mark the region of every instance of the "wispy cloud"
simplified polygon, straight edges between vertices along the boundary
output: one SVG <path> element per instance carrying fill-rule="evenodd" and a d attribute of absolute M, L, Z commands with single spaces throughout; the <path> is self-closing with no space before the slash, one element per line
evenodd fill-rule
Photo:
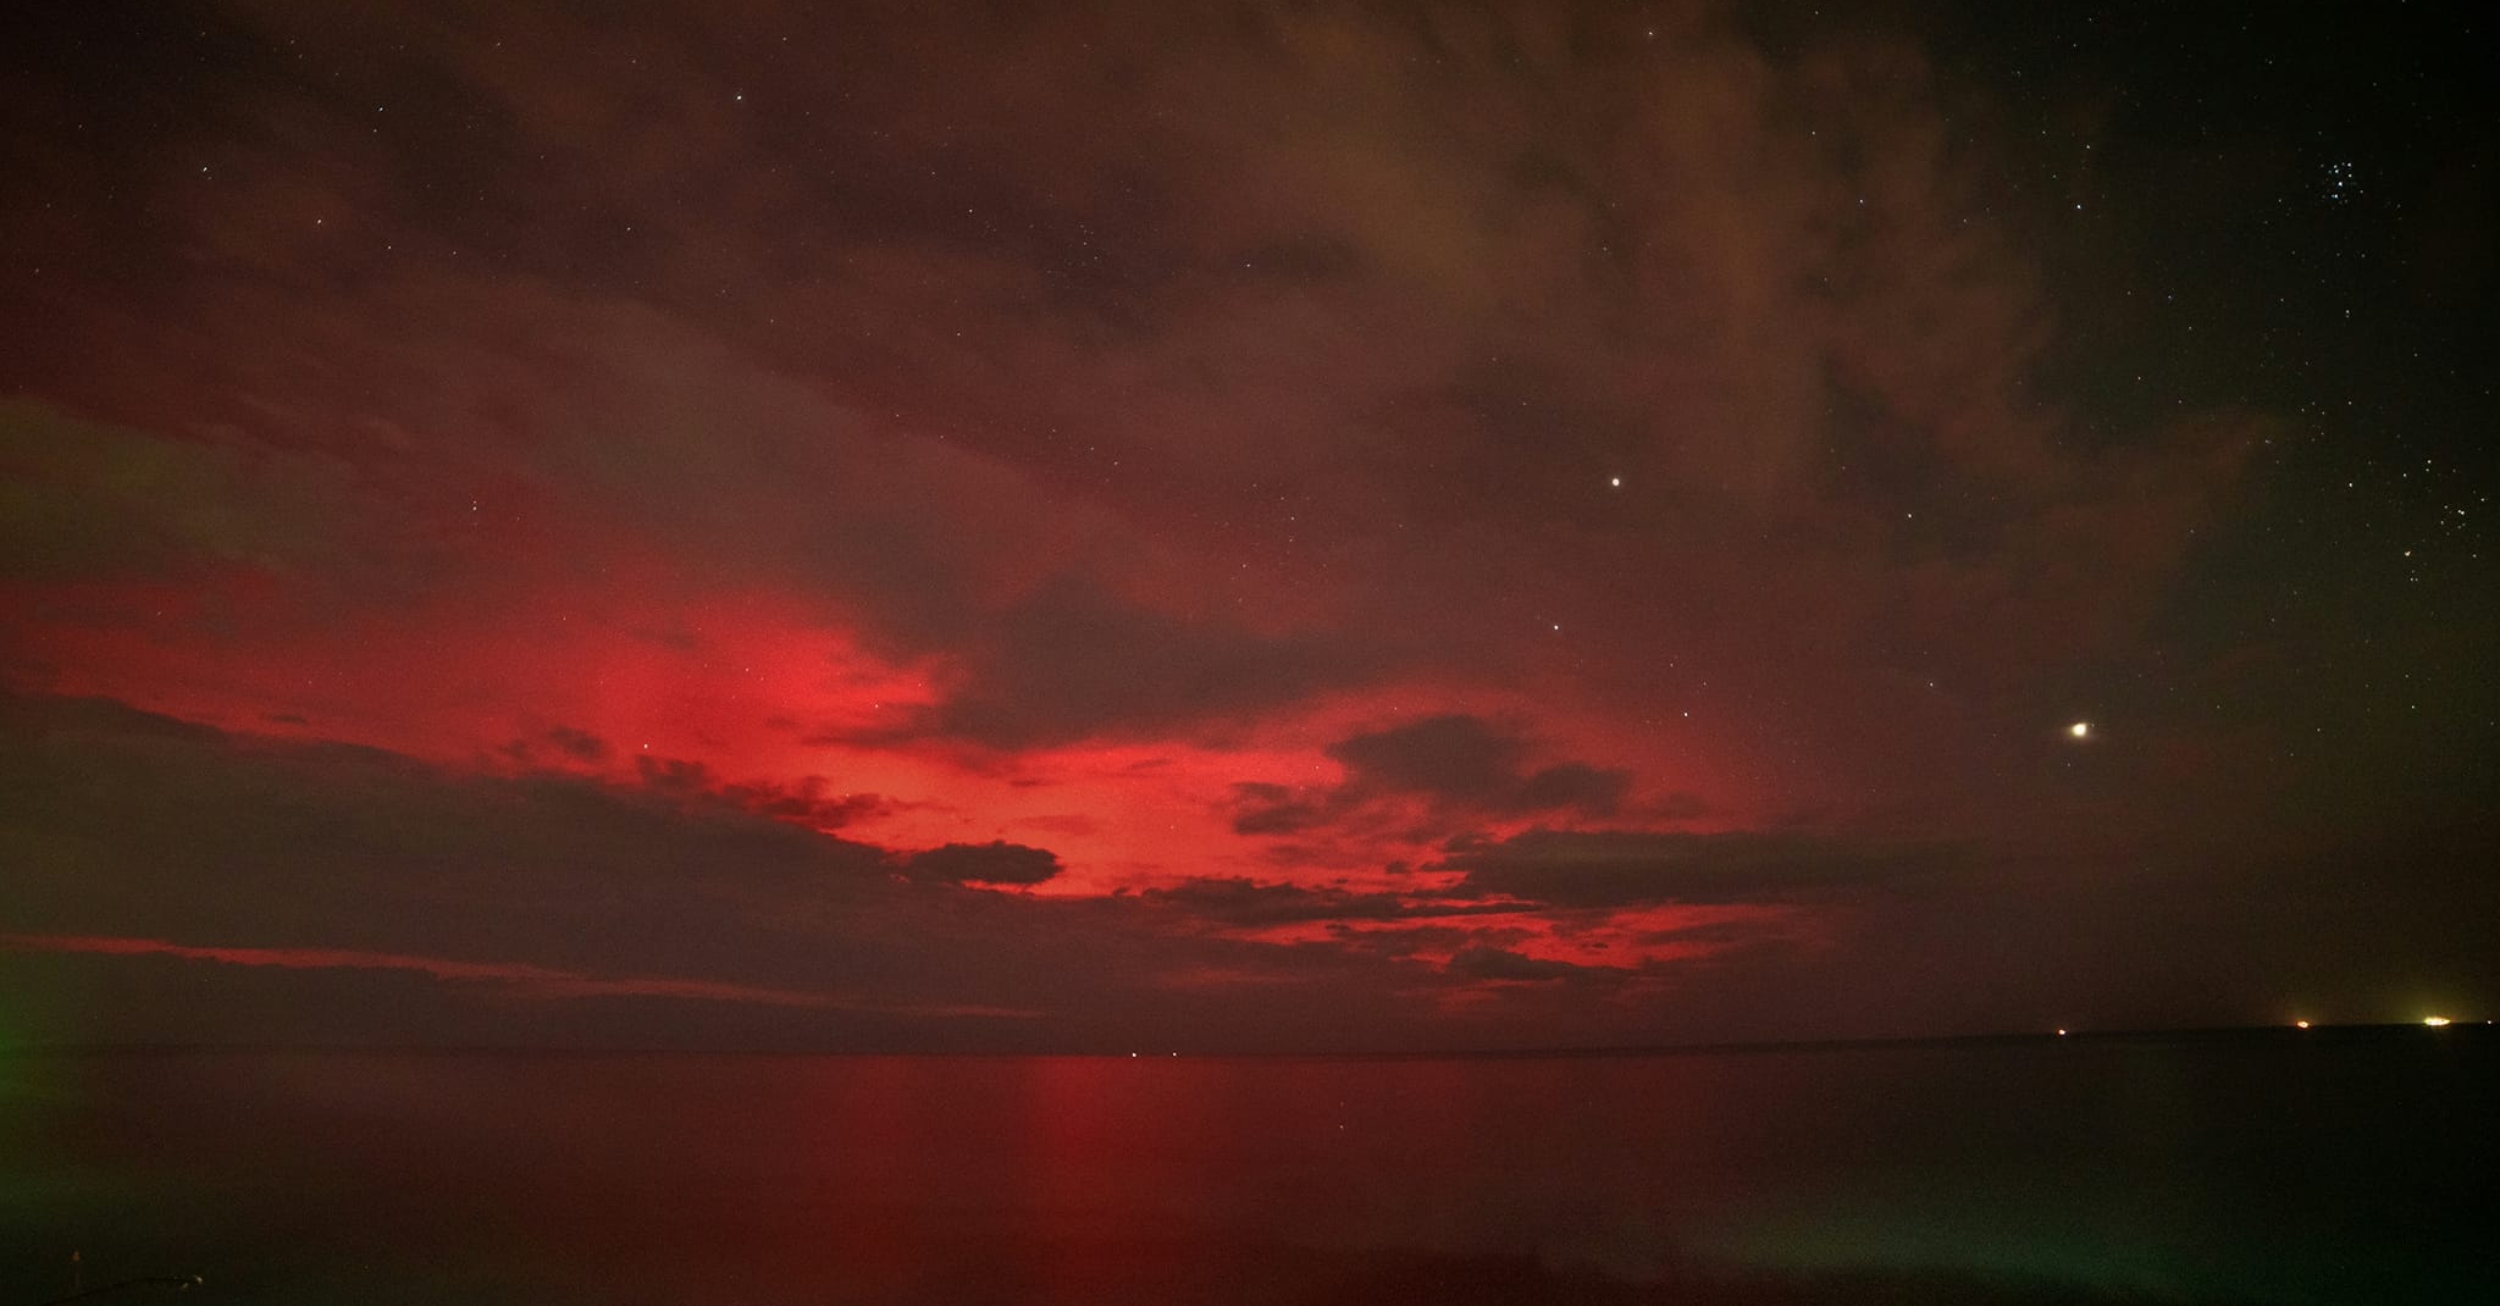
<path fill-rule="evenodd" d="M 444 982 L 498 985 L 524 996 L 554 1000 L 613 997 L 657 998 L 835 1010 L 899 1010 L 834 994 L 696 978 L 656 976 L 602 976 L 526 963 L 492 962 L 342 948 L 189 945 L 161 939 L 111 936 L 0 934 L 0 946 L 14 950 L 111 956 L 157 956 L 238 966 L 307 970 L 337 969 L 403 971 L 423 974 Z M 897 1013 L 925 1016 L 1028 1017 L 1036 1013 L 1017 1009 L 980 1006 L 910 1006 Z"/>

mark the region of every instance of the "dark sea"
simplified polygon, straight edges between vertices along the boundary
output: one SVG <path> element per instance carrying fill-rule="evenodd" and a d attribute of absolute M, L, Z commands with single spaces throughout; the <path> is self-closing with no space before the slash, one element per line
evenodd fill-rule
<path fill-rule="evenodd" d="M 202 1276 L 197 1288 L 134 1287 L 90 1300 L 214 1303 L 2101 1303 L 2500 1303 L 2500 1036 L 2479 1027 L 2071 1038 L 1631 1055 L 1426 1059 L 836 1057 L 302 1052 L 0 1053 L 0 1306 L 41 1303 L 138 1275 Z"/>

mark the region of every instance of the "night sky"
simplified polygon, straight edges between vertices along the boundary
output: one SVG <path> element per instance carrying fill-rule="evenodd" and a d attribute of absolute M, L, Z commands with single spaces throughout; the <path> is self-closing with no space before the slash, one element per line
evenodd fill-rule
<path fill-rule="evenodd" d="M 2476 5 L 383 4 L 239 1 L 26 6 L 0 31 L 0 1040 L 1125 1051 L 1543 1047 L 2500 1015 L 2500 622 L 2492 341 L 2500 338 L 2500 46 Z"/>

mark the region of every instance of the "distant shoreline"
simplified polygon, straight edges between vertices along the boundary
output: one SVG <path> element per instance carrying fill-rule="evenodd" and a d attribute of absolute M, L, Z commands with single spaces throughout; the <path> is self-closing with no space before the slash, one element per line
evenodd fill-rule
<path fill-rule="evenodd" d="M 2440 1027 L 2409 1023 L 2230 1026 L 2165 1029 L 2097 1030 L 1789 1040 L 1744 1040 L 1675 1044 L 1583 1047 L 1393 1051 L 1179 1051 L 1173 1049 L 974 1051 L 961 1050 L 542 1046 L 463 1044 L 48 1043 L 0 1047 L 0 1059 L 29 1056 L 366 1056 L 604 1058 L 660 1057 L 721 1058 L 1014 1060 L 1037 1059 L 1299 1061 L 1334 1062 L 1373 1061 L 1626 1059 L 1740 1054 L 1744 1055 L 2126 1043 L 2265 1042 L 2338 1042 L 2400 1038 L 2476 1041 L 2500 1034 L 2491 1021 L 2460 1021 Z"/>

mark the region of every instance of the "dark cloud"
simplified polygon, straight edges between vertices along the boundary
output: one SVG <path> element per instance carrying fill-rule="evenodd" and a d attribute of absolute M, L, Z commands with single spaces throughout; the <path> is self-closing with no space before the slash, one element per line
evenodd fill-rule
<path fill-rule="evenodd" d="M 973 677 L 967 689 L 930 713 L 924 729 L 1000 748 L 1059 743 L 1100 735 L 1125 736 L 1179 729 L 1210 719 L 1237 718 L 1300 701 L 1323 690 L 1360 681 L 1372 673 L 1361 657 L 1332 639 L 1316 636 L 1269 636 L 1211 621 L 1194 621 L 1121 601 L 1097 586 L 1063 576 L 1016 604 L 962 650 Z"/>
<path fill-rule="evenodd" d="M 1603 973 L 1600 969 L 1561 961 L 1528 957 L 1517 952 L 1495 946 L 1476 944 L 1460 949 L 1444 966 L 1445 973 L 1456 979 L 1540 983 L 1577 979 Z"/>
<path fill-rule="evenodd" d="M 826 777 L 810 775 L 789 783 L 750 782 L 725 785 L 718 791 L 723 800 L 756 814 L 820 830 L 834 830 L 868 818 L 888 814 L 903 806 L 882 795 L 868 792 L 834 792 L 833 782 Z"/>
<path fill-rule="evenodd" d="M 29 744 L 54 739 L 82 740 L 92 738 L 165 741 L 207 748 L 224 748 L 238 743 L 238 737 L 217 727 L 141 709 L 116 700 L 91 697 L 60 697 L 0 691 L 0 727 Z"/>
<path fill-rule="evenodd" d="M 1135 896 L 1144 903 L 1173 908 L 1218 925 L 1233 927 L 1257 927 L 1317 921 L 1368 922 L 1450 917 L 1509 910 L 1504 907 L 1462 901 L 1429 891 L 1407 894 L 1353 890 L 1341 887 L 1257 881 L 1241 877 L 1195 877 L 1176 885 L 1143 889 Z"/>
<path fill-rule="evenodd" d="M 1528 738 L 1470 714 L 1443 714 L 1400 726 L 1356 734 L 1329 746 L 1326 754 L 1345 768 L 1347 778 L 1335 787 L 1295 788 L 1263 782 L 1236 783 L 1231 794 L 1232 829 L 1244 835 L 1292 834 L 1378 813 L 1367 810 L 1382 799 L 1419 798 L 1439 810 L 1498 816 L 1561 811 L 1594 818 L 1613 816 L 1623 807 L 1632 787 L 1631 772 L 1574 761 L 1525 770 L 1534 746 Z"/>
<path fill-rule="evenodd" d="M 1356 780 L 1390 791 L 1420 793 L 1439 799 L 1467 802 L 1497 802 L 1521 786 L 1518 765 L 1527 748 L 1524 741 L 1470 715 L 1448 714 L 1380 731 L 1355 735 L 1329 747 L 1328 753 L 1349 768 Z"/>
<path fill-rule="evenodd" d="M 1522 812 L 1573 810 L 1595 817 L 1611 816 L 1621 807 L 1630 789 L 1631 777 L 1628 771 L 1598 767 L 1574 761 L 1541 769 L 1525 777 L 1508 800 L 1511 810 Z"/>
<path fill-rule="evenodd" d="M 1752 902 L 1869 889 L 1904 888 L 1961 870 L 1968 858 L 1955 847 L 1756 832 L 1723 833 L 1562 831 L 1540 829 L 1498 841 L 1456 840 L 1437 869 L 1463 871 L 1462 891 L 1509 896 L 1558 907 L 1624 907 L 1644 904 Z"/>
<path fill-rule="evenodd" d="M 129 935 L 188 943 L 281 948 L 324 948 L 532 963 L 591 973 L 633 972 L 728 977 L 757 964 L 786 981 L 805 975 L 782 928 L 688 929 L 689 921 L 744 919 L 757 902 L 861 903 L 887 881 L 886 850 L 800 830 L 668 789 L 631 789 L 555 774 L 460 775 L 377 749 L 232 737 L 109 703 L 18 698 L 11 706 L 0 825 L 28 844 L 13 873 L 8 926 L 24 934 Z M 662 779 L 691 782 L 686 768 L 660 768 Z"/>
<path fill-rule="evenodd" d="M 635 773 L 645 792 L 684 804 L 725 808 L 820 831 L 835 830 L 865 818 L 887 814 L 901 806 L 879 794 L 860 792 L 837 792 L 831 779 L 816 774 L 786 782 L 764 781 L 728 782 L 702 762 L 642 754 L 635 756 Z"/>
<path fill-rule="evenodd" d="M 1056 855 L 1048 850 L 998 841 L 982 844 L 951 844 L 901 857 L 897 864 L 904 875 L 915 880 L 948 884 L 1031 885 L 1051 880 L 1063 870 Z"/>
<path fill-rule="evenodd" d="M 544 740 L 565 756 L 582 763 L 597 764 L 605 761 L 611 750 L 606 741 L 591 733 L 569 727 L 557 726 L 547 731 Z"/>
<path fill-rule="evenodd" d="M 686 759 L 661 757 L 644 754 L 635 757 L 635 770 L 643 786 L 652 792 L 682 799 L 708 797 L 718 789 L 720 781 L 707 764 Z"/>
<path fill-rule="evenodd" d="M 1385 730 L 1355 735 L 1332 746 L 1326 751 L 1349 769 L 1349 790 L 1421 795 L 1432 801 L 1492 813 L 1512 814 L 1567 809 L 1598 818 L 1614 814 L 1632 784 L 1629 772 L 1571 761 L 1527 773 L 1520 769 L 1531 748 L 1528 739 L 1470 714 L 1445 714 Z"/>
<path fill-rule="evenodd" d="M 1265 782 L 1237 782 L 1232 788 L 1232 829 L 1243 835 L 1280 835 L 1298 833 L 1327 823 L 1342 811 L 1332 790 L 1311 791 Z"/>
<path fill-rule="evenodd" d="M 1336 946 L 1356 952 L 1394 958 L 1453 955 L 1475 945 L 1507 947 L 1532 936 L 1533 931 L 1522 927 L 1484 927 L 1432 924 L 1379 928 L 1361 924 L 1329 927 L 1329 936 Z"/>
<path fill-rule="evenodd" d="M 1254 927 L 1324 920 L 1385 920 L 1408 914 L 1408 904 L 1399 894 L 1361 893 L 1334 887 L 1314 887 L 1272 882 L 1263 883 L 1240 877 L 1198 877 L 1174 886 L 1148 888 L 1137 893 L 1141 901 L 1173 908 L 1221 925 Z"/>

